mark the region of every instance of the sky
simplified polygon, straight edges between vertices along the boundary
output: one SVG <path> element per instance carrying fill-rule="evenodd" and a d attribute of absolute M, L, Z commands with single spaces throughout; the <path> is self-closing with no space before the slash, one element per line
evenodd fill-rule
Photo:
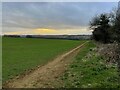
<path fill-rule="evenodd" d="M 113 8 L 117 7 L 117 2 L 3 2 L 2 5 L 2 33 L 5 34 L 25 34 L 44 35 L 61 35 L 66 34 L 71 35 L 88 34 L 92 34 L 90 33 L 93 31 L 89 30 L 89 21 L 96 15 L 98 15 L 102 13 L 109 13 Z"/>

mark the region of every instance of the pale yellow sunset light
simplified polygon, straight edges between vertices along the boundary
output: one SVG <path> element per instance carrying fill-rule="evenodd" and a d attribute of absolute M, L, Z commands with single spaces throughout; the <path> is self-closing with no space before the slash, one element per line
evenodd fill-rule
<path fill-rule="evenodd" d="M 34 33 L 39 34 L 45 34 L 56 33 L 57 31 L 53 29 L 43 28 L 37 28 L 39 29 L 35 29 L 30 32 L 34 32 L 32 33 L 36 34 Z"/>
<path fill-rule="evenodd" d="M 3 33 L 6 34 L 19 35 L 29 34 L 38 35 L 60 35 L 65 34 L 69 35 L 74 34 L 76 35 L 81 34 L 89 34 L 92 32 L 89 30 L 86 29 L 88 28 L 84 28 L 72 29 L 58 29 L 60 30 L 56 29 L 44 28 L 37 28 L 35 29 L 22 31 L 10 32 Z"/>

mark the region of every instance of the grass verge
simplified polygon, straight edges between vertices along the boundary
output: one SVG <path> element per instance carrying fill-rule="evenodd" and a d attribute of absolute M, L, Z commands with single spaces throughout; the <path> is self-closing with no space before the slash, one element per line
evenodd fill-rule
<path fill-rule="evenodd" d="M 100 56 L 94 48 L 95 46 L 92 42 L 88 42 L 90 43 L 87 43 L 85 47 L 81 48 L 80 52 L 79 53 L 76 57 L 75 59 L 74 57 L 73 63 L 69 65 L 69 67 L 64 74 L 60 79 L 64 82 L 63 87 L 68 88 L 120 88 L 120 86 L 118 82 L 118 77 L 117 66 L 114 64 L 106 63 L 105 61 L 105 57 L 104 59 L 101 55 Z"/>

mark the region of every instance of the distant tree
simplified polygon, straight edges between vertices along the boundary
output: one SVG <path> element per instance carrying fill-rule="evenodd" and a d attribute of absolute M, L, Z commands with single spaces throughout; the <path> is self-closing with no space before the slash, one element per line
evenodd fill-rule
<path fill-rule="evenodd" d="M 26 38 L 32 38 L 32 35 L 26 35 Z"/>
<path fill-rule="evenodd" d="M 98 16 L 97 16 L 92 19 L 92 21 L 90 21 L 90 28 L 93 29 L 93 39 L 97 40 L 95 41 L 100 41 L 104 43 L 107 43 L 109 40 L 109 36 L 108 31 L 110 27 L 109 21 L 110 23 L 109 16 L 106 14 L 102 14 Z"/>

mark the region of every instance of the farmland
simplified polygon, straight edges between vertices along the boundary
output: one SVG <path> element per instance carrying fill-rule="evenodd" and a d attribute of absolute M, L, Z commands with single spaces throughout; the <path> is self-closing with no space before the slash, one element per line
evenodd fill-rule
<path fill-rule="evenodd" d="M 2 56 L 3 60 L 2 64 L 3 74 L 3 82 L 12 78 L 22 73 L 27 70 L 35 67 L 39 65 L 43 65 L 49 61 L 54 59 L 55 57 L 72 49 L 86 41 L 69 40 L 67 40 L 47 39 L 23 38 L 17 38 L 3 37 L 2 46 Z"/>
<path fill-rule="evenodd" d="M 120 87 L 118 81 L 119 77 L 118 76 L 117 67 L 115 63 L 106 63 L 106 58 L 100 55 L 97 50 L 98 50 L 96 45 L 95 42 L 91 41 L 79 40 L 68 40 L 52 39 L 22 38 L 3 37 L 3 45 L 2 49 L 3 53 L 2 55 L 3 59 L 2 70 L 3 68 L 3 82 L 5 82 L 4 87 L 13 88 L 42 88 L 44 87 L 49 88 L 53 87 L 58 88 L 64 87 L 62 88 L 104 88 L 102 87 L 109 88 L 113 88 Z M 31 70 L 32 68 L 34 72 L 24 73 L 27 71 Z M 21 76 L 22 74 L 23 76 L 19 78 L 14 78 L 17 76 Z M 7 80 L 11 80 L 12 81 L 7 83 L 4 81 L 9 81 Z M 41 66 L 42 67 L 37 67 L 37 66 Z"/>

